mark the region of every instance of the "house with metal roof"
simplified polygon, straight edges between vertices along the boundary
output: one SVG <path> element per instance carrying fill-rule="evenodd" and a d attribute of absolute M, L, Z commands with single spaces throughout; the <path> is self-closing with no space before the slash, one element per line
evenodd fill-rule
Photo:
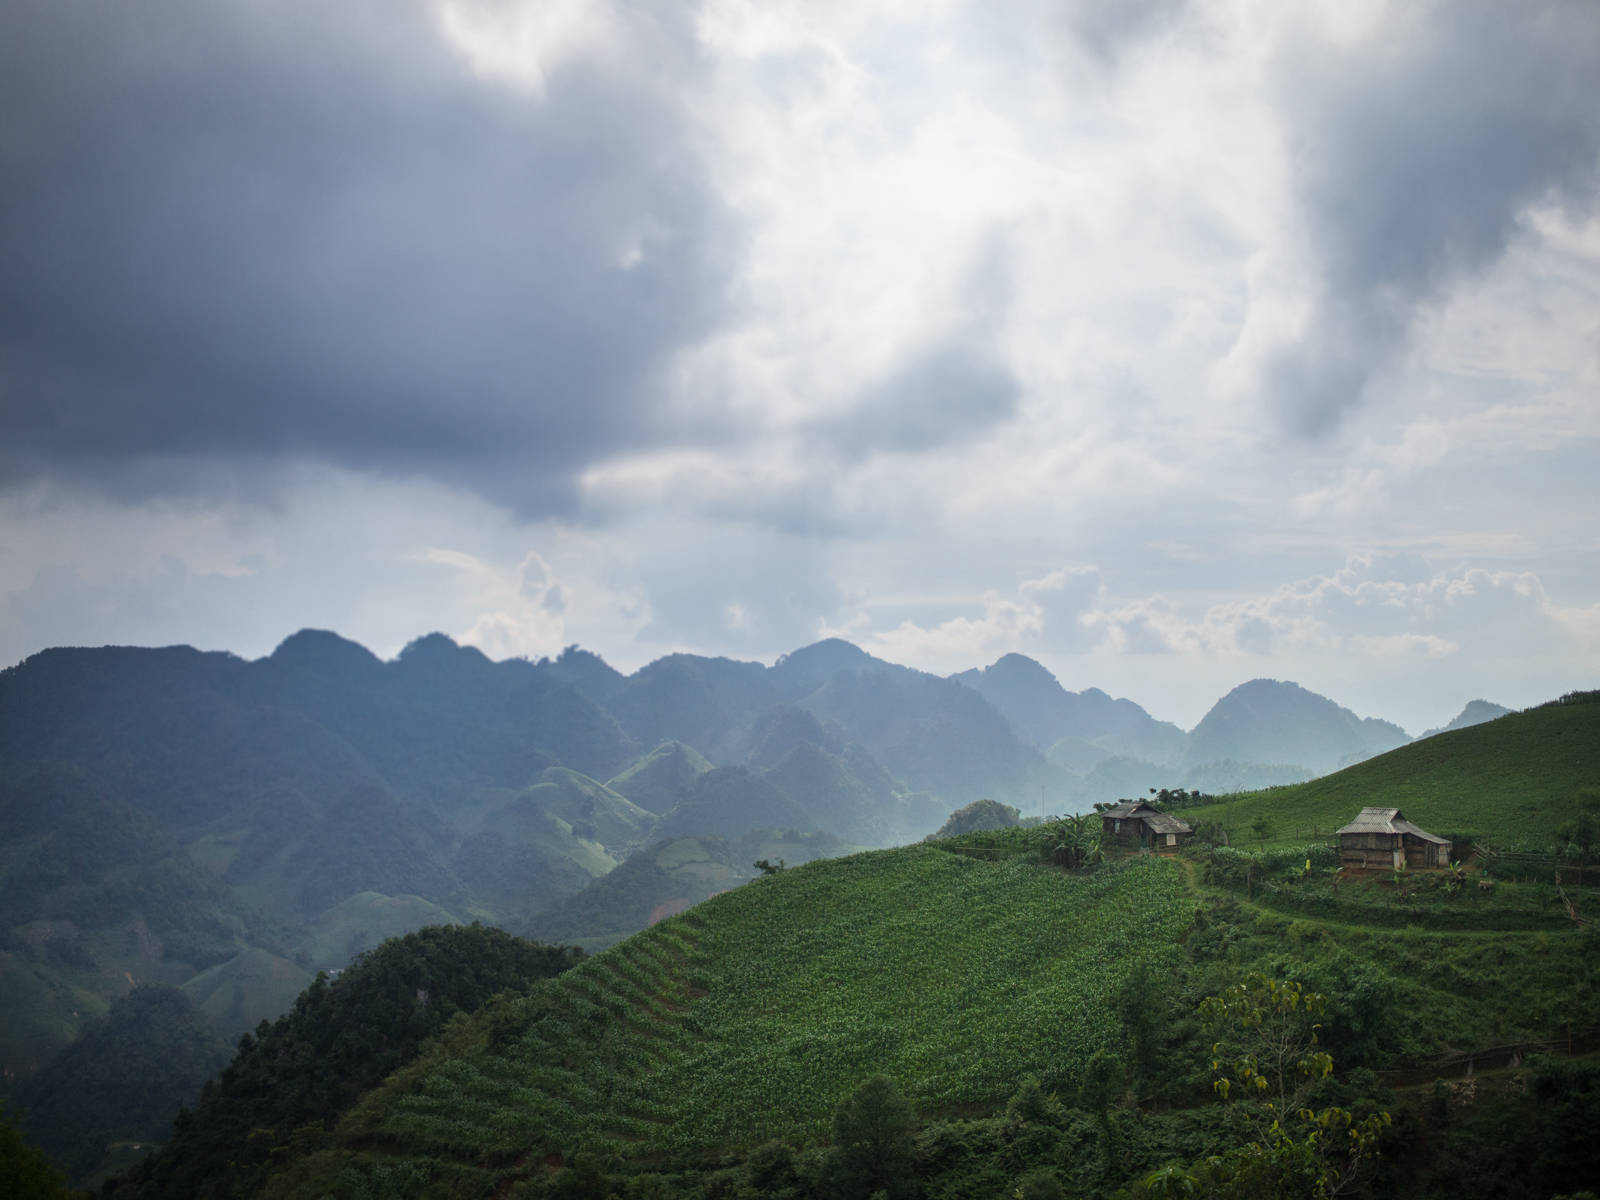
<path fill-rule="evenodd" d="M 1191 839 L 1194 831 L 1187 823 L 1162 811 L 1145 800 L 1122 802 L 1103 811 L 1102 844 L 1105 848 L 1119 847 L 1127 849 L 1152 849 L 1158 852 L 1171 852 Z"/>
<path fill-rule="evenodd" d="M 1338 830 L 1342 866 L 1348 869 L 1385 869 L 1449 867 L 1451 842 L 1413 824 L 1396 808 L 1364 807 L 1353 821 Z"/>

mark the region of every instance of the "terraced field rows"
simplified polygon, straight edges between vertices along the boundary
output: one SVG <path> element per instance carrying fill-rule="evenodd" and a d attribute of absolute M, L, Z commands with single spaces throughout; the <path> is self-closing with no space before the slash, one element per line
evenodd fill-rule
<path fill-rule="evenodd" d="M 1136 961 L 1169 959 L 1192 911 L 1172 863 L 1138 862 L 1085 879 L 1023 864 L 990 864 L 921 847 L 810 864 L 714 899 L 587 961 L 561 977 L 476 1018 L 474 1051 L 457 1046 L 366 1118 L 366 1145 L 442 1158 L 463 1167 L 509 1168 L 586 1148 L 647 1157 L 757 1142 L 778 1134 L 823 1133 L 836 1103 L 870 1073 L 883 1070 L 901 1079 L 921 1109 L 1005 1099 L 1027 1071 L 1069 1084 L 1091 1052 L 1113 1039 L 1116 1022 L 1107 1005 Z"/>

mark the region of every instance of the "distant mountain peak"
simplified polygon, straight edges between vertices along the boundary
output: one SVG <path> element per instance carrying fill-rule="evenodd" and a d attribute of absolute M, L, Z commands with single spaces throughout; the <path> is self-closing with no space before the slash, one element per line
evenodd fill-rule
<path fill-rule="evenodd" d="M 407 643 L 398 656 L 401 660 L 431 656 L 452 655 L 464 648 L 443 632 L 434 631 L 418 637 Z"/>
<path fill-rule="evenodd" d="M 1447 732 L 1451 732 L 1496 719 L 1511 712 L 1510 708 L 1482 699 L 1475 699 L 1468 702 L 1457 716 L 1445 726 L 1429 730 L 1418 736 L 1424 738 Z"/>
<path fill-rule="evenodd" d="M 784 667 L 834 670 L 878 661 L 865 651 L 847 640 L 835 637 L 830 637 L 801 648 L 780 657 L 775 665 Z"/>
<path fill-rule="evenodd" d="M 380 666 L 380 660 L 366 648 L 331 631 L 306 628 L 284 639 L 271 654 L 270 659 L 275 664 L 301 667 L 325 671 L 360 669 Z"/>
<path fill-rule="evenodd" d="M 1217 701 L 1191 733 L 1188 757 L 1192 764 L 1227 761 L 1297 764 L 1318 775 L 1408 743 L 1411 737 L 1398 725 L 1375 718 L 1362 718 L 1347 708 L 1294 682 L 1259 678 L 1240 684 Z"/>

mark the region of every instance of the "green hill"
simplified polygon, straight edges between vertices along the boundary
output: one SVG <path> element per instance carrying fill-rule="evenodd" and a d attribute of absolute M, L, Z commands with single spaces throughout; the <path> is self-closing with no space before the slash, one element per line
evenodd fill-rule
<path fill-rule="evenodd" d="M 1179 957 L 1178 939 L 1194 915 L 1176 865 L 1149 860 L 1081 879 L 1023 863 L 990 864 L 926 845 L 814 862 L 725 893 L 584 963 L 558 981 L 498 1001 L 363 1103 L 344 1128 L 353 1153 L 462 1167 L 484 1187 L 530 1173 L 515 1164 L 592 1150 L 640 1159 L 756 1144 L 778 1136 L 821 1137 L 839 1100 L 876 1071 L 896 1075 L 923 1109 L 1002 1105 L 1025 1073 L 1073 1087 L 1091 1054 L 1119 1037 L 1118 996 L 1135 970 L 1164 971 Z M 310 1169 L 344 1168 L 344 1156 L 335 1152 Z"/>
<path fill-rule="evenodd" d="M 150 986 L 137 988 L 114 1002 L 105 1018 L 91 1024 L 82 1036 L 18 1089 L 16 1099 L 25 1116 L 22 1128 L 76 1177 L 83 1177 L 102 1162 L 113 1139 L 138 1139 L 147 1145 L 166 1136 L 180 1107 L 194 1097 L 209 1078 L 225 1065 L 232 1052 L 215 1027 L 183 992 L 170 987 Z"/>
<path fill-rule="evenodd" d="M 1256 970 L 1297 980 L 1329 997 L 1321 1036 L 1344 1070 L 1406 1067 L 1424 1073 L 1454 1053 L 1547 1039 L 1583 1014 L 1600 981 L 1594 935 L 1565 922 L 1559 909 L 1526 933 L 1516 902 L 1498 922 L 1500 898 L 1460 897 L 1476 914 L 1476 928 L 1453 931 L 1416 910 L 1399 922 L 1361 924 L 1353 901 L 1330 923 L 1295 912 L 1258 882 L 1253 900 L 1205 882 L 1206 859 L 1135 858 L 1078 876 L 1045 866 L 1054 832 L 1046 826 L 818 862 L 763 878 L 636 935 L 555 980 L 495 1001 L 366 1098 L 340 1127 L 335 1146 L 301 1157 L 274 1178 L 265 1195 L 384 1194 L 406 1180 L 420 1196 L 622 1194 L 707 1195 L 719 1169 L 756 1173 L 771 1139 L 781 1139 L 822 1177 L 835 1110 L 874 1074 L 890 1075 L 923 1121 L 915 1160 L 933 1195 L 1009 1195 L 1025 1169 L 1042 1165 L 1094 1196 L 1168 1161 L 1189 1162 L 1236 1134 L 1218 1120 L 1209 1086 L 1210 1038 L 1195 1017 L 1197 1002 Z M 1019 1082 L 1038 1078 L 1061 1114 L 1048 1142 L 1015 1143 Z M 1116 1156 L 1103 1154 L 1085 1089 L 1110 1064 L 1121 1129 Z M 1384 1086 L 1370 1073 L 1357 1091 L 1327 1092 L 1359 1105 Z M 1376 883 L 1366 900 L 1375 914 L 1399 903 Z M 1287 890 L 1300 872 L 1298 861 L 1280 875 Z"/>
<path fill-rule="evenodd" d="M 244 943 L 244 915 L 222 887 L 197 867 L 152 818 L 111 794 L 99 781 L 75 767 L 49 764 L 0 780 L 0 1023 L 0 1071 L 23 1078 L 82 1032 L 86 1019 L 105 1015 L 114 999 L 138 984 L 178 984 L 202 969 L 233 957 Z"/>
<path fill-rule="evenodd" d="M 798 865 L 820 857 L 835 857 L 858 849 L 828 834 L 758 829 L 733 842 L 707 835 L 676 838 L 635 853 L 615 869 L 531 920 L 527 932 L 539 940 L 555 943 L 575 943 L 590 951 L 606 948 L 653 923 L 676 914 L 720 892 L 740 886 L 757 873 L 753 865 L 759 859 Z"/>
<path fill-rule="evenodd" d="M 338 969 L 347 966 L 355 957 L 387 940 L 430 925 L 450 925 L 462 923 L 453 914 L 419 897 L 409 895 L 389 896 L 376 892 L 362 892 L 343 901 L 322 913 L 310 924 L 307 935 L 296 947 L 296 957 L 307 963 L 312 970 Z"/>
<path fill-rule="evenodd" d="M 640 807 L 659 815 L 665 814 L 691 789 L 695 778 L 713 769 L 713 765 L 691 747 L 672 740 L 661 745 L 610 781 L 607 786 Z"/>
<path fill-rule="evenodd" d="M 298 994 L 312 981 L 313 973 L 299 964 L 260 949 L 249 949 L 225 962 L 198 974 L 183 984 L 183 989 L 223 1032 L 232 1036 L 254 1027 L 259 1021 L 273 1017 L 287 1009 Z"/>
<path fill-rule="evenodd" d="M 1325 777 L 1298 784 L 1238 795 L 1212 805 L 1186 810 L 1181 815 L 1192 824 L 1211 819 L 1232 827 L 1235 843 L 1247 838 L 1251 823 L 1263 815 L 1271 822 L 1272 835 L 1281 840 L 1326 836 L 1353 818 L 1362 806 L 1399 807 L 1414 822 L 1438 834 L 1469 833 L 1498 845 L 1525 844 L 1548 846 L 1556 826 L 1572 817 L 1581 798 L 1600 798 L 1600 702 L 1554 703 L 1421 740 Z"/>
<path fill-rule="evenodd" d="M 321 974 L 284 1015 L 243 1036 L 231 1063 L 176 1120 L 171 1142 L 108 1189 L 119 1198 L 251 1196 L 270 1165 L 325 1140 L 324 1127 L 393 1069 L 411 1060 L 425 1040 L 504 989 L 519 989 L 568 968 L 580 955 L 575 951 L 532 943 L 477 925 L 427 928 L 386 942 L 332 980 Z"/>
<path fill-rule="evenodd" d="M 1044 824 L 811 863 L 713 897 L 520 994 L 499 997 L 360 1102 L 326 1146 L 296 1157 L 271 1177 L 264 1195 L 385 1194 L 403 1186 L 413 1195 L 835 1195 L 844 1161 L 839 1122 L 871 1078 L 886 1075 L 914 1111 L 902 1161 L 926 1196 L 1010 1195 L 1039 1178 L 1071 1195 L 1109 1196 L 1163 1165 L 1196 1163 L 1248 1138 L 1210 1089 L 1214 1033 L 1199 1017 L 1200 1002 L 1256 972 L 1323 994 L 1319 1040 L 1351 1082 L 1329 1076 L 1308 1102 L 1399 1113 L 1368 1194 L 1539 1199 L 1600 1184 L 1594 1163 L 1573 1160 L 1540 1112 L 1558 1103 L 1565 1129 L 1600 1120 L 1600 1065 L 1521 1060 L 1542 1050 L 1580 1051 L 1600 1036 L 1594 997 L 1600 994 L 1600 890 L 1533 882 L 1480 888 L 1448 871 L 1340 880 L 1327 845 L 1252 853 L 1196 846 L 1175 859 L 1135 856 L 1076 873 L 1052 867 L 1067 824 Z M 1566 702 L 1430 739 L 1312 783 L 1245 796 L 1184 814 L 1334 825 L 1363 804 L 1396 804 L 1427 824 L 1505 839 L 1567 818 L 1592 791 L 1582 766 L 1599 747 L 1600 705 Z M 1470 1092 L 1451 1083 L 1477 1060 L 1490 1075 Z M 1477 1163 L 1469 1181 L 1455 1169 L 1461 1157 Z"/>

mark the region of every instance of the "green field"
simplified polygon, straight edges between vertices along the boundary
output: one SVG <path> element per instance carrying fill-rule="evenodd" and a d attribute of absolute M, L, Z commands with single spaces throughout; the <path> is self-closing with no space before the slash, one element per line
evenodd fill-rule
<path fill-rule="evenodd" d="M 1300 841 L 1329 836 L 1366 806 L 1398 807 L 1415 823 L 1441 835 L 1466 832 L 1499 845 L 1548 845 L 1557 825 L 1573 817 L 1581 801 L 1600 801 L 1600 702 L 1550 705 L 1505 716 L 1491 722 L 1419 741 L 1327 776 L 1304 783 L 1241 794 L 1180 813 L 1192 825 L 1215 820 L 1231 830 L 1235 845 L 1256 842 L 1251 823 L 1264 815 L 1272 825 L 1266 841 Z"/>
<path fill-rule="evenodd" d="M 1454 1177 L 1450 1154 L 1474 1154 L 1483 1136 L 1448 1123 L 1452 1081 L 1470 1058 L 1581 1049 L 1600 1036 L 1600 889 L 1533 881 L 1478 887 L 1478 876 L 1440 871 L 1346 877 L 1328 846 L 1192 847 L 1172 859 L 1139 854 L 1070 873 L 1051 866 L 1057 826 L 1002 830 L 794 867 L 711 899 L 529 989 L 452 1020 L 429 1050 L 360 1102 L 320 1147 L 286 1159 L 267 1196 L 738 1195 L 715 1180 L 755 1180 L 775 1153 L 824 1181 L 836 1112 L 871 1075 L 889 1075 L 917 1113 L 916 1166 L 929 1197 L 1013 1195 L 1029 1169 L 1045 1169 L 1083 1195 L 1103 1196 L 1164 1164 L 1189 1163 L 1244 1136 L 1221 1115 L 1210 1087 L 1211 1036 L 1196 1014 L 1200 1001 L 1257 971 L 1326 995 L 1320 1042 L 1355 1083 L 1328 1082 L 1322 1103 L 1399 1106 L 1407 1114 L 1392 1151 L 1403 1157 L 1424 1127 L 1434 1146 L 1408 1176 L 1395 1167 L 1375 1194 L 1433 1196 Z M 1507 839 L 1533 816 L 1548 826 L 1577 811 L 1586 794 L 1580 762 L 1593 742 L 1600 705 L 1552 707 L 1422 743 L 1315 783 L 1232 800 L 1325 824 L 1363 804 L 1395 804 L 1434 827 Z M 1541 1066 L 1472 1119 L 1528 1127 L 1555 1068 Z M 1554 1173 L 1547 1142 L 1498 1158 L 1495 1170 Z M 1107 1069 L 1115 1121 L 1082 1089 Z M 1029 1076 L 1044 1086 L 1025 1102 Z M 1389 1084 L 1435 1091 L 1400 1095 Z"/>
<path fill-rule="evenodd" d="M 1178 865 L 1152 859 L 1078 878 L 1025 863 L 988 864 L 928 846 L 809 863 L 719 897 L 637 936 L 522 997 L 504 1000 L 448 1033 L 433 1055 L 371 1097 L 347 1124 L 351 1137 L 363 1145 L 490 1169 L 538 1155 L 600 1149 L 645 1158 L 702 1152 L 707 1146 L 749 1146 L 776 1136 L 821 1136 L 840 1098 L 876 1071 L 909 1081 L 918 1107 L 928 1112 L 1002 1104 L 1026 1072 L 1072 1087 L 1084 1061 L 1118 1032 L 1113 1000 L 1137 962 L 1165 970 L 1179 958 L 1178 939 L 1194 914 Z"/>

